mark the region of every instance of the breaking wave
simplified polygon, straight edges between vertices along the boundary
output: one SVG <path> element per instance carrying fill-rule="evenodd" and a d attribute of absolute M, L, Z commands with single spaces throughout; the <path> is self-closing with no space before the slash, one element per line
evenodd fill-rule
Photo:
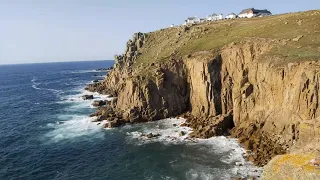
<path fill-rule="evenodd" d="M 82 139 L 87 136 L 87 139 L 102 138 L 104 134 L 103 135 L 102 129 L 91 122 L 94 119 L 87 116 L 71 115 L 66 115 L 63 117 L 59 117 L 62 119 L 55 123 L 51 123 L 47 124 L 48 129 L 49 128 L 53 128 L 53 130 L 46 134 L 46 137 L 50 138 L 53 142 L 58 142 L 60 141 L 74 139 L 78 137 L 82 137 Z M 62 120 L 66 118 L 66 117 L 70 119 L 67 120 Z"/>

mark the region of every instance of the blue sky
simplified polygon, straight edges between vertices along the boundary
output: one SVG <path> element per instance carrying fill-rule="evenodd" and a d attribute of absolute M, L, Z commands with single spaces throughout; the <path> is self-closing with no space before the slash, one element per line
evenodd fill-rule
<path fill-rule="evenodd" d="M 124 51 L 126 41 L 131 37 L 134 32 L 149 32 L 161 28 L 167 27 L 171 24 L 178 24 L 183 23 L 186 17 L 195 15 L 199 17 L 214 13 L 220 13 L 227 14 L 232 12 L 239 13 L 242 9 L 251 7 L 264 9 L 268 9 L 275 14 L 308 10 L 320 8 L 320 0 L 270 0 L 266 1 L 248 0 L 233 0 L 225 1 L 203 0 L 160 0 L 158 1 L 148 0 L 37 0 L 0 0 L 0 64 L 28 63 L 41 62 L 70 61 L 95 60 L 102 60 L 113 59 L 113 55 Z"/>

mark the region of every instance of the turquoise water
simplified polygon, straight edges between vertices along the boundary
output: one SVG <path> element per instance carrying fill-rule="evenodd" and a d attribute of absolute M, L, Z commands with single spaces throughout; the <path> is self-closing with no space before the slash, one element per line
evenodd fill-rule
<path fill-rule="evenodd" d="M 113 65 L 113 61 L 93 61 L 89 62 L 56 63 L 40 64 L 14 65 L 0 66 L 0 180 L 15 179 L 35 179 L 44 180 L 49 179 L 66 180 L 93 179 L 97 180 L 102 179 L 120 180 L 130 179 L 134 180 L 149 179 L 230 179 L 235 176 L 241 177 L 258 176 L 261 170 L 253 166 L 243 159 L 244 150 L 238 145 L 236 140 L 224 137 L 217 137 L 206 140 L 198 140 L 194 142 L 186 140 L 186 136 L 180 137 L 178 132 L 183 131 L 189 132 L 192 130 L 172 125 L 182 123 L 184 119 L 168 119 L 150 123 L 133 125 L 127 125 L 123 127 L 114 129 L 104 129 L 99 125 L 92 123 L 88 115 L 96 110 L 90 105 L 93 101 L 85 101 L 81 99 L 81 95 L 90 93 L 84 91 L 84 87 L 94 79 L 102 78 L 107 72 L 98 72 L 94 70 L 103 67 L 109 67 Z M 162 134 L 159 138 L 150 140 L 139 135 L 150 132 Z M 108 97 L 94 93 L 95 99 L 107 99 Z"/>

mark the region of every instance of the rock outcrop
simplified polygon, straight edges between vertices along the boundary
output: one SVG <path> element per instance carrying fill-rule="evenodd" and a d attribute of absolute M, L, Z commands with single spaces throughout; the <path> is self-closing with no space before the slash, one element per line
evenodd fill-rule
<path fill-rule="evenodd" d="M 296 154 L 295 152 L 295 154 L 291 154 L 278 156 L 271 160 L 269 164 L 268 165 L 264 167 L 264 171 L 261 177 L 265 180 L 288 179 L 315 180 L 320 179 L 319 162 L 319 161 L 315 154 L 311 153 Z"/>

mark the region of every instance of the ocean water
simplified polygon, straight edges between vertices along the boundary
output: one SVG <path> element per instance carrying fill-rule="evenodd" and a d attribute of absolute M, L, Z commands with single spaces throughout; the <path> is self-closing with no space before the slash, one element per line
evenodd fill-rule
<path fill-rule="evenodd" d="M 89 179 L 96 180 L 141 180 L 145 179 L 150 180 L 172 179 L 176 180 L 185 179 L 195 180 L 206 179 L 230 179 L 234 177 L 248 177 L 252 176 L 259 177 L 261 169 L 253 166 L 250 162 L 246 162 L 243 157 L 245 150 L 241 148 L 235 139 L 224 137 L 216 137 L 205 140 L 188 140 L 187 135 L 192 130 L 178 125 L 185 121 L 181 119 L 167 119 L 143 124 L 127 125 L 120 128 L 110 129 L 103 129 L 101 124 L 92 123 L 88 115 L 96 110 L 91 105 L 92 101 L 83 101 L 80 96 L 91 93 L 84 91 L 84 87 L 94 79 L 101 78 L 108 72 L 98 72 L 94 69 L 113 66 L 113 61 L 92 61 L 90 62 L 54 63 L 41 64 L 9 65 L 0 66 L 0 180 L 48 180 L 52 179 L 59 180 L 85 180 Z M 140 134 L 149 132 L 162 134 L 158 138 L 148 139 Z M 109 99 L 109 96 L 92 93 L 96 99 Z M 186 132 L 186 136 L 179 136 L 180 131 Z"/>

